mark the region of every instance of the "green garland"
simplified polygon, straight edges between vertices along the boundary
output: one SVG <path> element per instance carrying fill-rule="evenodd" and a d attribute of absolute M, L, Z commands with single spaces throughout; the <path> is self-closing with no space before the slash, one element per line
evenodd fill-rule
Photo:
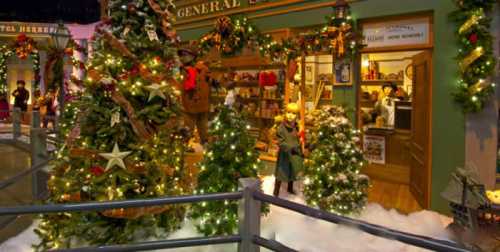
<path fill-rule="evenodd" d="M 199 47 L 202 54 L 206 54 L 215 47 L 220 52 L 223 57 L 229 57 L 234 56 L 241 52 L 246 45 L 251 48 L 258 47 L 262 56 L 268 57 L 275 61 L 281 61 L 295 59 L 303 54 L 308 54 L 320 52 L 329 52 L 337 58 L 350 58 L 363 47 L 362 38 L 355 29 L 356 25 L 355 21 L 350 14 L 350 9 L 348 5 L 334 7 L 334 14 L 326 17 L 327 21 L 323 27 L 312 32 L 293 39 L 285 39 L 280 42 L 274 40 L 271 36 L 260 33 L 257 27 L 248 21 L 247 17 L 222 17 L 217 20 L 214 29 L 202 37 L 199 42 Z M 335 8 L 340 7 L 345 8 L 344 13 L 340 16 Z"/>
<path fill-rule="evenodd" d="M 490 32 L 491 22 L 491 18 L 487 16 L 488 12 L 492 11 L 495 0 L 461 0 L 456 2 L 459 9 L 450 15 L 451 19 L 459 25 L 456 34 L 459 45 L 459 52 L 457 58 L 460 70 L 460 78 L 456 89 L 453 94 L 456 101 L 461 104 L 465 113 L 478 112 L 482 110 L 494 92 L 496 86 L 489 79 L 494 72 L 496 61 L 493 52 L 493 38 Z"/>

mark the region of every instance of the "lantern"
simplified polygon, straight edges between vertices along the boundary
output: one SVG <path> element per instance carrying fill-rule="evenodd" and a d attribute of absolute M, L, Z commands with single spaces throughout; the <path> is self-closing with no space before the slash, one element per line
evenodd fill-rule
<path fill-rule="evenodd" d="M 54 43 L 56 49 L 60 50 L 64 50 L 66 47 L 69 41 L 71 36 L 69 31 L 62 22 L 59 22 L 58 26 L 54 32 L 50 34 L 51 37 Z"/>

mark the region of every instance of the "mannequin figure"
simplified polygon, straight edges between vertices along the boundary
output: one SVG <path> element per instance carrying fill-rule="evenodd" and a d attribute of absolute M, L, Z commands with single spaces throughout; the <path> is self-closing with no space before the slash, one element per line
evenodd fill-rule
<path fill-rule="evenodd" d="M 288 186 L 287 191 L 292 194 L 295 194 L 293 187 L 293 183 L 296 179 L 296 174 L 303 168 L 303 155 L 299 138 L 297 118 L 299 111 L 298 105 L 295 103 L 289 103 L 286 109 L 286 114 L 283 121 L 279 126 L 276 133 L 279 147 L 277 163 L 275 174 L 276 178 L 274 192 L 274 196 L 279 196 L 280 187 L 282 182 L 287 182 Z"/>
<path fill-rule="evenodd" d="M 193 132 L 196 127 L 197 129 L 201 144 L 205 144 L 208 139 L 208 124 L 209 102 L 209 96 L 210 88 L 208 83 L 209 69 L 203 61 L 194 62 L 197 56 L 196 49 L 190 48 L 183 48 L 178 51 L 183 66 L 182 67 L 185 74 L 182 90 L 182 101 L 184 113 L 184 121 L 186 126 Z"/>
<path fill-rule="evenodd" d="M 383 118 L 384 124 L 388 126 L 394 126 L 395 108 L 395 102 L 399 100 L 395 96 L 395 92 L 397 88 L 394 84 L 390 83 L 385 83 L 382 88 L 382 95 L 379 99 L 375 105 L 375 107 L 378 112 L 379 116 L 377 119 L 377 121 Z"/>

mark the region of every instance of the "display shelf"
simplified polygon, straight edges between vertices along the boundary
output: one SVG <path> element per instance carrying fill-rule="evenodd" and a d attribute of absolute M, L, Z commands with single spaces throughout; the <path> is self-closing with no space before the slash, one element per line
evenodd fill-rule
<path fill-rule="evenodd" d="M 258 81 L 237 81 L 236 83 L 235 81 L 235 86 L 238 87 L 257 87 L 259 85 Z"/>
<path fill-rule="evenodd" d="M 275 89 L 270 89 L 259 85 L 258 74 L 263 71 L 271 71 L 275 72 L 278 83 L 286 83 L 286 65 L 281 63 L 273 63 L 254 52 L 253 55 L 243 55 L 227 58 L 223 58 L 218 62 L 209 66 L 210 71 L 222 73 L 223 82 L 229 82 L 228 78 L 232 78 L 231 73 L 236 72 L 241 78 L 234 82 L 238 95 L 237 100 L 243 103 L 243 113 L 246 114 L 250 125 L 258 130 L 258 135 L 265 133 L 273 121 L 274 123 L 274 117 L 264 119 L 264 115 L 268 116 L 283 108 L 284 102 L 284 94 L 281 90 Z M 213 98 L 212 103 L 217 104 L 219 100 Z M 250 78 L 245 76 L 251 75 Z"/>
<path fill-rule="evenodd" d="M 404 82 L 403 80 L 363 80 L 362 82 L 361 80 L 361 85 L 365 86 L 369 86 L 371 85 L 376 86 L 380 86 L 386 83 L 390 82 L 395 84 L 399 86 L 401 86 L 405 83 Z"/>
<path fill-rule="evenodd" d="M 225 96 L 210 96 L 210 98 L 217 99 L 225 99 Z"/>
<path fill-rule="evenodd" d="M 216 71 L 222 71 L 226 72 L 228 71 L 247 70 L 264 70 L 281 69 L 285 67 L 285 65 L 283 64 L 269 64 L 265 65 L 252 65 L 232 66 L 216 66 L 210 67 L 211 70 Z"/>
<path fill-rule="evenodd" d="M 258 97 L 239 97 L 236 99 L 240 99 L 244 101 L 257 101 L 261 99 Z"/>
<path fill-rule="evenodd" d="M 282 101 L 285 99 L 281 98 L 261 98 L 261 100 L 272 101 Z"/>

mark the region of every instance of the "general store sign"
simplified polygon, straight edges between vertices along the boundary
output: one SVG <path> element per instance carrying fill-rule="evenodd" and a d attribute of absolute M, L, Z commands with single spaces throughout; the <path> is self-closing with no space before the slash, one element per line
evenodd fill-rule
<path fill-rule="evenodd" d="M 362 25 L 364 41 L 366 48 L 378 48 L 404 46 L 414 46 L 431 45 L 431 25 L 430 18 L 426 17 L 418 18 L 385 22 L 366 23 Z"/>
<path fill-rule="evenodd" d="M 271 1 L 267 0 L 175 0 L 176 8 L 176 13 L 177 21 L 176 25 L 182 25 L 188 23 L 212 19 L 222 15 L 230 15 L 255 12 L 255 11 L 286 6 L 292 4 L 311 2 L 306 0 L 275 0 Z"/>
<path fill-rule="evenodd" d="M 190 4 L 183 6 L 178 6 L 177 13 L 177 18 L 180 19 L 200 16 L 207 15 L 227 11 L 232 9 L 236 9 L 242 6 L 242 0 L 213 0 L 209 1 L 200 1 L 196 3 Z"/>
<path fill-rule="evenodd" d="M 56 28 L 55 24 L 32 23 L 12 22 L 0 22 L 0 35 L 15 35 L 23 33 L 30 35 L 48 35 L 53 32 Z"/>

